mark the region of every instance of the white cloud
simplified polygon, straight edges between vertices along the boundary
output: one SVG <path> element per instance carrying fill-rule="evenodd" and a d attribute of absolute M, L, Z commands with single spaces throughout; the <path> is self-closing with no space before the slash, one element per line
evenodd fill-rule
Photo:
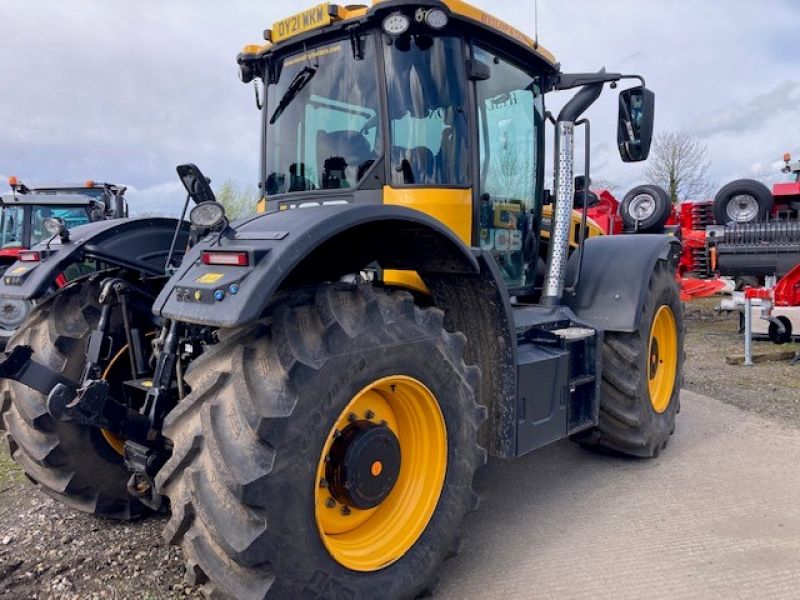
<path fill-rule="evenodd" d="M 217 184 L 230 179 L 243 187 L 256 183 L 260 134 L 252 87 L 239 84 L 234 57 L 245 43 L 257 43 L 273 21 L 313 1 L 292 4 L 254 0 L 221 3 L 184 0 L 100 3 L 93 0 L 3 0 L 0 4 L 0 21 L 3 25 L 0 71 L 3 75 L 0 108 L 0 170 L 30 181 L 111 180 L 142 190 L 141 206 L 158 205 L 157 194 L 170 194 L 160 186 L 177 179 L 173 168 L 182 162 L 195 161 Z M 800 151 L 800 73 L 795 62 L 800 11 L 793 1 L 709 0 L 642 1 L 638 0 L 539 0 L 539 31 L 542 44 L 555 52 L 565 71 L 614 70 L 642 73 L 656 94 L 657 128 L 691 130 L 708 143 L 714 178 L 719 182 L 747 174 L 753 163 L 769 164 L 787 150 Z M 593 123 L 594 175 L 630 187 L 640 181 L 643 166 L 621 163 L 615 151 L 616 94 L 609 90 L 587 113 Z M 476 4 L 533 35 L 533 0 L 472 0 Z M 570 93 L 561 93 L 547 101 L 555 113 Z"/>

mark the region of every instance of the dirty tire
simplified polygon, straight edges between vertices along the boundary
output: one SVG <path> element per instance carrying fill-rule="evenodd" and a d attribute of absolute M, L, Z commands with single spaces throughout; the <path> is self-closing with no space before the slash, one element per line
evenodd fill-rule
<path fill-rule="evenodd" d="M 680 409 L 680 392 L 684 357 L 684 322 L 679 290 L 673 275 L 666 262 L 660 260 L 653 273 L 644 303 L 639 331 L 632 333 L 606 333 L 604 339 L 599 425 L 585 436 L 577 439 L 583 446 L 591 449 L 616 452 L 637 457 L 655 457 L 665 448 L 674 429 L 676 415 Z M 648 388 L 648 365 L 651 326 L 657 311 L 661 306 L 668 306 L 674 315 L 677 337 L 677 365 L 672 393 L 665 411 L 660 414 L 653 409 Z"/>
<path fill-rule="evenodd" d="M 648 184 L 634 187 L 624 197 L 620 209 L 620 215 L 627 229 L 633 230 L 638 227 L 637 231 L 642 233 L 655 232 L 662 232 L 671 214 L 672 206 L 669 195 L 662 187 Z M 638 220 L 634 212 L 634 207 L 640 205 L 649 208 L 648 212 Z"/>
<path fill-rule="evenodd" d="M 122 457 L 113 450 L 103 438 L 100 430 L 70 423 L 57 422 L 46 411 L 46 396 L 14 381 L 4 380 L 0 384 L 1 415 L 0 419 L 11 455 L 33 482 L 48 495 L 78 510 L 103 517 L 120 520 L 133 520 L 145 514 L 146 508 L 127 493 L 126 486 L 129 475 Z M 62 290 L 33 310 L 24 324 L 9 340 L 8 352 L 18 345 L 30 345 L 34 351 L 33 358 L 73 380 L 79 380 L 84 367 L 86 342 L 100 315 L 100 307 L 97 300 L 100 288 L 96 281 L 88 280 Z M 112 330 L 120 325 L 112 321 Z"/>
<path fill-rule="evenodd" d="M 389 293 L 366 286 L 324 285 L 278 305 L 266 320 L 232 333 L 193 363 L 186 376 L 193 392 L 167 416 L 163 433 L 174 442 L 173 455 L 157 477 L 158 490 L 170 499 L 173 512 L 164 533 L 165 540 L 182 546 L 187 562 L 187 578 L 212 598 L 375 598 L 411 598 L 432 591 L 440 563 L 457 551 L 459 526 L 464 515 L 478 505 L 472 486 L 474 473 L 486 461 L 486 453 L 477 443 L 478 429 L 487 412 L 475 403 L 480 371 L 464 363 L 465 336 L 443 330 L 443 313 L 436 308 L 420 309 L 407 292 Z M 433 515 L 418 540 L 402 557 L 381 570 L 367 572 L 345 569 L 326 551 L 314 519 L 318 461 L 332 425 L 353 396 L 375 379 L 405 373 L 423 382 L 434 393 L 446 423 L 448 455 L 444 485 Z"/>
<path fill-rule="evenodd" d="M 774 203 L 774 198 L 769 188 L 759 181 L 748 179 L 739 179 L 724 185 L 717 193 L 714 200 L 714 216 L 716 224 L 725 225 L 732 222 L 745 223 L 765 220 L 770 216 Z M 752 210 L 736 210 L 733 206 L 739 197 L 745 198 L 743 207 L 752 207 Z M 738 214 L 738 218 L 733 217 Z"/>

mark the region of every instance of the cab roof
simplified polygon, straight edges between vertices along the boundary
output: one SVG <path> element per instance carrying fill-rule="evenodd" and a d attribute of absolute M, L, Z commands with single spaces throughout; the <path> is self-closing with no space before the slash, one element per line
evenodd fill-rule
<path fill-rule="evenodd" d="M 539 61 L 544 67 L 557 71 L 559 66 L 554 55 L 531 38 L 513 26 L 462 0 L 373 0 L 372 5 L 340 6 L 329 2 L 323 3 L 279 21 L 263 33 L 267 44 L 245 46 L 242 54 L 267 54 L 283 48 L 321 36 L 330 31 L 347 29 L 355 24 L 362 23 L 379 22 L 390 13 L 400 11 L 410 15 L 417 9 L 443 8 L 450 18 L 449 30 L 470 32 L 491 44 L 505 49 L 524 61 Z"/>

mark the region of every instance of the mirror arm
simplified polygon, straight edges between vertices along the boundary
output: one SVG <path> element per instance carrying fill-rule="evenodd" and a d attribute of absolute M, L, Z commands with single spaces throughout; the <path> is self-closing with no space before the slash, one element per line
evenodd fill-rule
<path fill-rule="evenodd" d="M 636 79 L 640 81 L 642 86 L 646 86 L 645 80 L 642 76 L 634 74 L 607 73 L 604 68 L 599 71 L 594 73 L 561 73 L 554 77 L 550 82 L 550 88 L 556 91 L 561 91 L 598 83 L 615 83 L 622 80 L 629 79 Z"/>
<path fill-rule="evenodd" d="M 600 81 L 586 85 L 579 90 L 575 95 L 562 109 L 558 117 L 558 122 L 574 122 L 598 99 L 602 92 L 604 82 Z"/>

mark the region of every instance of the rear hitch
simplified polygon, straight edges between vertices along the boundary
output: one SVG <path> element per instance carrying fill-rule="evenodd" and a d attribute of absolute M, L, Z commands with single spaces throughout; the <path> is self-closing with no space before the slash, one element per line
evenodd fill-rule
<path fill-rule="evenodd" d="M 79 388 L 59 383 L 50 392 L 47 399 L 47 411 L 58 421 L 75 423 L 108 430 L 127 439 L 145 441 L 151 438 L 151 424 L 149 419 L 126 406 L 119 403 L 109 396 L 109 384 L 104 380 L 91 380 Z"/>

